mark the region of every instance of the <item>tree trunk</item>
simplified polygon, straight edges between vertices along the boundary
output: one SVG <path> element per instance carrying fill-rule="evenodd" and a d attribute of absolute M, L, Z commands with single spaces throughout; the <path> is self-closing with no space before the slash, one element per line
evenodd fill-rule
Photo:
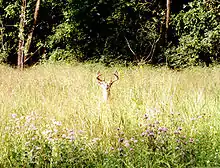
<path fill-rule="evenodd" d="M 169 24 L 170 18 L 170 14 L 171 0 L 167 0 L 167 4 L 166 17 L 166 25 L 165 38 L 166 44 L 167 42 L 168 34 Z"/>
<path fill-rule="evenodd" d="M 23 61 L 25 62 L 31 57 L 29 56 L 28 58 L 28 55 L 32 39 L 34 30 L 36 26 L 37 22 L 37 20 L 40 4 L 40 0 L 37 0 L 35 9 L 34 18 L 34 22 L 29 34 L 28 35 L 27 41 L 25 45 L 24 56 L 25 60 Z"/>
<path fill-rule="evenodd" d="M 1 18 L 0 19 L 0 34 L 1 48 L 0 49 L 1 51 L 5 51 L 4 42 L 4 28 Z"/>
<path fill-rule="evenodd" d="M 20 17 L 19 32 L 19 38 L 18 51 L 18 55 L 17 64 L 18 68 L 23 69 L 25 63 L 30 57 L 30 55 L 28 59 L 28 55 L 31 43 L 34 30 L 36 26 L 37 20 L 40 4 L 40 0 L 37 0 L 35 9 L 34 18 L 34 22 L 32 27 L 28 35 L 26 43 L 25 44 L 24 37 L 25 18 L 26 8 L 26 0 L 22 0 L 21 13 Z"/>
<path fill-rule="evenodd" d="M 17 66 L 18 68 L 23 69 L 24 67 L 24 28 L 25 18 L 26 4 L 26 0 L 22 0 L 21 12 L 20 17 L 19 32 L 18 39 L 19 37 L 18 51 Z"/>

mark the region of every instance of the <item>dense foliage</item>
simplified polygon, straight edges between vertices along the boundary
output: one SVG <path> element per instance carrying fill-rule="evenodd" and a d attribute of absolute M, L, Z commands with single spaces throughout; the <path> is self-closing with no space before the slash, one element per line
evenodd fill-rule
<path fill-rule="evenodd" d="M 42 0 L 40 6 L 39 14 L 31 45 L 29 52 L 30 58 L 27 63 L 32 64 L 40 60 L 63 61 L 71 61 L 75 60 L 80 61 L 99 61 L 109 65 L 113 62 L 125 63 L 129 62 L 138 63 L 149 63 L 153 64 L 166 63 L 171 67 L 184 67 L 194 65 L 200 65 L 202 61 L 208 65 L 214 61 L 218 61 L 219 54 L 220 28 L 219 23 L 220 3 L 216 0 L 195 0 L 191 2 L 182 0 L 171 4 L 171 20 L 168 32 L 165 27 L 166 13 L 166 2 L 161 0 L 141 1 L 131 0 L 127 1 L 123 0 L 87 0 L 83 1 L 77 0 L 47 0 L 49 1 Z M 7 1 L 5 0 L 0 0 L 0 62 L 6 62 L 12 64 L 16 64 L 19 38 L 19 26 L 22 2 L 15 0 Z M 33 24 L 33 17 L 36 2 L 32 0 L 27 0 L 25 15 L 24 38 L 25 42 Z"/>
<path fill-rule="evenodd" d="M 205 62 L 207 66 L 214 60 L 219 61 L 220 45 L 220 12 L 219 14 L 220 9 L 220 5 L 213 1 L 212 3 L 193 2 L 185 7 L 189 9 L 185 11 L 187 12 L 182 11 L 173 18 L 173 26 L 172 26 L 175 30 L 175 35 L 178 40 L 177 44 L 173 43 L 173 46 L 168 49 L 166 54 L 170 65 L 174 67 L 193 65 L 197 65 L 201 63 L 201 60 Z"/>

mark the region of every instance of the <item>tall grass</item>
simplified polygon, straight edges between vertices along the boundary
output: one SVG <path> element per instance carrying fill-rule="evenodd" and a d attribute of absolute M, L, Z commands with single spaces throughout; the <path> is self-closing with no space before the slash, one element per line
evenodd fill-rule
<path fill-rule="evenodd" d="M 220 143 L 220 68 L 193 68 L 178 72 L 163 68 L 141 67 L 117 67 L 107 68 L 100 65 L 41 65 L 21 71 L 4 66 L 0 66 L 0 108 L 1 112 L 0 119 L 1 125 L 0 130 L 0 167 L 7 167 L 104 167 L 165 167 L 220 166 L 220 159 L 219 155 Z M 95 73 L 100 70 L 107 79 L 111 78 L 112 74 L 117 68 L 120 78 L 112 87 L 111 94 L 112 98 L 110 103 L 103 103 L 102 98 L 102 91 L 96 83 Z"/>

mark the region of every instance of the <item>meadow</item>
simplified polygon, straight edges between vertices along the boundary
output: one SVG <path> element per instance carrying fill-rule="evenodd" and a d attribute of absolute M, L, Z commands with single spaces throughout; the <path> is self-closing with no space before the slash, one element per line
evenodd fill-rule
<path fill-rule="evenodd" d="M 191 68 L 180 71 L 175 71 L 162 67 L 138 66 L 125 67 L 119 66 L 107 67 L 97 64 L 56 65 L 50 64 L 33 66 L 22 71 L 2 65 L 0 67 L 0 123 L 0 167 L 220 167 L 220 68 L 216 67 L 208 68 Z M 97 85 L 96 74 L 99 70 L 106 79 L 111 79 L 115 70 L 119 72 L 119 80 L 113 84 L 111 92 L 112 100 L 108 103 L 102 102 L 102 89 Z"/>

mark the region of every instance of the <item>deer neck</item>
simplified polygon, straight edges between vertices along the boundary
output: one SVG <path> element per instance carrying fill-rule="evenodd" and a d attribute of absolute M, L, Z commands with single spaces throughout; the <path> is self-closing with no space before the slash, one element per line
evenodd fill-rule
<path fill-rule="evenodd" d="M 104 101 L 108 101 L 110 97 L 110 89 L 103 89 L 103 97 Z"/>

